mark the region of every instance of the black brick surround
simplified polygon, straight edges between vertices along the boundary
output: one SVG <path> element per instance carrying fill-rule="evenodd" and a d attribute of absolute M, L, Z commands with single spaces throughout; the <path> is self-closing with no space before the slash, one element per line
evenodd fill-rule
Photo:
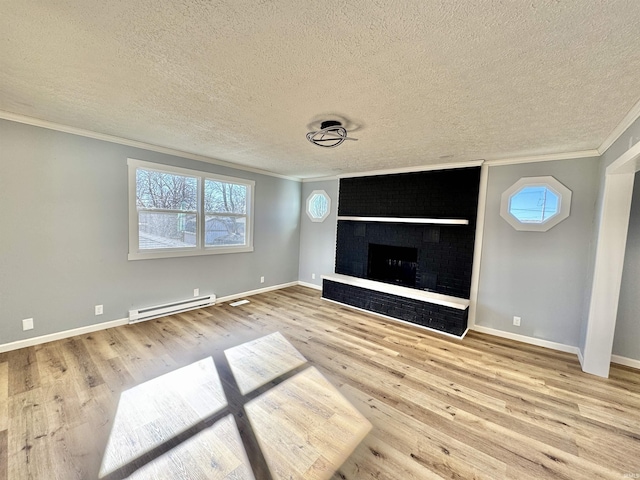
<path fill-rule="evenodd" d="M 441 225 L 369 222 L 338 220 L 335 273 L 367 279 L 369 244 L 417 248 L 416 288 L 465 299 L 469 299 L 470 291 L 480 173 L 479 167 L 413 173 L 340 179 L 338 216 L 467 219 L 470 225 Z M 459 310 L 326 280 L 323 283 L 323 297 L 360 308 L 458 335 L 466 330 L 467 310 Z"/>
<path fill-rule="evenodd" d="M 338 216 L 369 216 L 439 218 L 455 218 L 470 219 L 474 228 L 477 209 L 477 202 L 479 189 L 480 167 L 400 174 L 340 179 Z"/>
<path fill-rule="evenodd" d="M 369 244 L 379 244 L 402 247 L 413 247 L 418 249 L 418 263 L 415 288 L 463 298 L 469 298 L 475 231 L 472 227 L 463 225 L 445 226 L 401 224 L 349 221 L 338 221 L 335 273 L 367 279 L 368 254 Z"/>
<path fill-rule="evenodd" d="M 322 296 L 327 299 L 420 325 L 460 336 L 465 332 L 467 325 L 468 309 L 462 310 L 367 289 L 328 280 L 324 278 Z"/>

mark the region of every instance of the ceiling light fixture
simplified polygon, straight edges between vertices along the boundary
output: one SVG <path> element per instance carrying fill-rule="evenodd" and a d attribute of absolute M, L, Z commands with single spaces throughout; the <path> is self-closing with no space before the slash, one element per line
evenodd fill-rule
<path fill-rule="evenodd" d="M 334 148 L 341 144 L 346 140 L 352 140 L 356 141 L 357 139 L 347 137 L 347 130 L 343 127 L 341 122 L 334 120 L 328 120 L 321 123 L 321 129 L 307 133 L 306 137 L 308 141 L 318 146 L 325 148 Z"/>

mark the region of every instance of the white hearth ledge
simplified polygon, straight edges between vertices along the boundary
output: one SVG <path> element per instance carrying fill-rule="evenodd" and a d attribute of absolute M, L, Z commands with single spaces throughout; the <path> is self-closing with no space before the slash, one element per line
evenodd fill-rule
<path fill-rule="evenodd" d="M 336 282 L 385 293 L 453 308 L 461 310 L 467 309 L 469 305 L 469 300 L 437 293 L 420 290 L 402 286 L 380 282 L 339 274 L 331 274 L 329 275 L 322 275 L 322 279 Z"/>
<path fill-rule="evenodd" d="M 377 222 L 388 223 L 400 223 L 423 224 L 452 225 L 468 225 L 470 220 L 464 219 L 431 218 L 394 217 L 371 217 L 349 216 L 338 216 L 336 220 L 343 221 Z"/>

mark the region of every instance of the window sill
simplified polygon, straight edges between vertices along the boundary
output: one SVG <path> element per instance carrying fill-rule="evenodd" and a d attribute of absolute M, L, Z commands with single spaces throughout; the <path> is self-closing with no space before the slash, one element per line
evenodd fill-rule
<path fill-rule="evenodd" d="M 174 251 L 157 251 L 145 253 L 136 252 L 136 253 L 128 253 L 128 260 L 142 260 L 164 258 L 189 257 L 194 256 L 214 255 L 219 254 L 245 253 L 254 251 L 253 246 L 242 246 L 240 247 L 229 247 L 211 248 L 194 250 Z"/>

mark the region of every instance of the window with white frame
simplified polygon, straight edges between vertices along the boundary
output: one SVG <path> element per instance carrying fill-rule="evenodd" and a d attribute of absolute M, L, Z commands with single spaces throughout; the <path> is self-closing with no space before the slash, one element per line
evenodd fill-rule
<path fill-rule="evenodd" d="M 129 260 L 252 251 L 252 220 L 253 190 L 255 182 L 242 179 L 221 176 L 199 171 L 129 159 L 129 203 L 130 215 Z"/>
<path fill-rule="evenodd" d="M 503 193 L 501 199 L 501 216 L 515 229 L 521 231 L 528 231 L 545 232 L 569 217 L 572 192 L 552 176 L 526 177 L 520 179 Z"/>
<path fill-rule="evenodd" d="M 315 190 L 307 197 L 306 208 L 307 214 L 312 222 L 323 222 L 328 216 L 330 212 L 330 208 L 331 200 L 327 193 L 323 190 Z"/>

